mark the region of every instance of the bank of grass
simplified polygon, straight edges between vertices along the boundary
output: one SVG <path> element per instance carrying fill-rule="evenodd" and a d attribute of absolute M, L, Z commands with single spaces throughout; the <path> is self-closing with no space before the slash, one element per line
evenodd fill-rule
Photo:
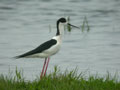
<path fill-rule="evenodd" d="M 32 81 L 26 81 L 22 76 L 20 71 L 16 70 L 16 75 L 14 77 L 7 75 L 9 76 L 6 76 L 0 75 L 0 90 L 120 90 L 120 82 L 116 80 L 118 79 L 116 78 L 111 78 L 109 74 L 107 75 L 105 76 L 107 77 L 101 78 L 103 77 L 98 77 L 98 75 L 94 76 L 88 76 L 90 77 L 86 79 L 82 73 L 78 75 L 76 72 L 76 70 L 70 71 L 65 71 L 64 73 L 60 73 L 59 69 L 58 71 L 57 68 L 56 66 L 54 72 L 46 76 L 41 79 L 37 77 L 37 79 Z"/>

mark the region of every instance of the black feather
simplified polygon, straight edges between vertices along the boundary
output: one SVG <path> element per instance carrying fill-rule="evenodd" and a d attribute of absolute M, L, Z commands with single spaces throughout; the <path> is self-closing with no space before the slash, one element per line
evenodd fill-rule
<path fill-rule="evenodd" d="M 41 53 L 46 50 L 50 48 L 52 46 L 56 44 L 58 42 L 54 39 L 50 39 L 52 40 L 47 41 L 36 48 L 35 49 L 21 55 L 14 57 L 16 58 L 20 58 L 28 56 L 39 53 Z"/>

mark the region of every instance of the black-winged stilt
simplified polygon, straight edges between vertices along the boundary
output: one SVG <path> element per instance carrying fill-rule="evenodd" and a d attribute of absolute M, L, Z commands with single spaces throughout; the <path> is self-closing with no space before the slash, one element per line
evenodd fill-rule
<path fill-rule="evenodd" d="M 49 63 L 50 57 L 51 56 L 55 54 L 59 51 L 61 44 L 61 32 L 64 28 L 64 25 L 68 25 L 78 28 L 80 28 L 73 25 L 69 24 L 65 18 L 60 18 L 57 22 L 57 31 L 56 36 L 55 36 L 51 39 L 50 40 L 45 42 L 36 48 L 35 49 L 23 54 L 16 57 L 17 58 L 45 58 L 44 64 L 43 67 L 40 78 L 44 75 L 45 77 L 47 69 Z"/>

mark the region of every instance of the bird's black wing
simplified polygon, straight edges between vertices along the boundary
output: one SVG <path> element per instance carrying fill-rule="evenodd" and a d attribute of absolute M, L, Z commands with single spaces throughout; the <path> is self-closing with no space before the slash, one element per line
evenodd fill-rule
<path fill-rule="evenodd" d="M 16 57 L 16 58 L 20 58 L 28 56 L 39 53 L 43 52 L 43 51 L 48 49 L 52 46 L 56 44 L 58 42 L 54 39 L 50 39 L 52 40 L 47 41 L 36 48 L 35 49 L 23 54 Z"/>

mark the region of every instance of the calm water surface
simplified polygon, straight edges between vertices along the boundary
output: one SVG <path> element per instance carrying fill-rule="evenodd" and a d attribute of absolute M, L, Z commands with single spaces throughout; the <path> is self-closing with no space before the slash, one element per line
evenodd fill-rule
<path fill-rule="evenodd" d="M 108 70 L 113 76 L 116 72 L 120 75 L 120 0 L 63 0 L 59 1 L 53 0 L 0 0 L 0 74 L 8 74 L 9 69 L 14 72 L 16 67 L 23 70 L 24 76 L 27 79 L 32 80 L 36 78 L 40 73 L 43 65 L 44 59 L 13 59 L 12 57 L 23 53 L 35 48 L 36 47 L 56 34 L 56 20 L 61 17 L 65 16 L 70 16 L 71 20 L 71 23 L 78 26 L 82 25 L 83 20 L 85 15 L 89 21 L 90 29 L 91 29 L 89 33 L 83 33 L 79 30 L 73 29 L 71 33 L 65 33 L 63 37 L 63 42 L 62 47 L 59 53 L 52 57 L 48 69 L 48 73 L 52 72 L 55 65 L 61 68 L 62 73 L 67 69 L 71 70 L 77 67 L 79 72 L 83 72 L 87 71 L 86 74 L 94 74 L 98 73 L 101 76 L 105 76 Z M 49 30 L 49 26 L 51 26 L 51 33 Z"/>

